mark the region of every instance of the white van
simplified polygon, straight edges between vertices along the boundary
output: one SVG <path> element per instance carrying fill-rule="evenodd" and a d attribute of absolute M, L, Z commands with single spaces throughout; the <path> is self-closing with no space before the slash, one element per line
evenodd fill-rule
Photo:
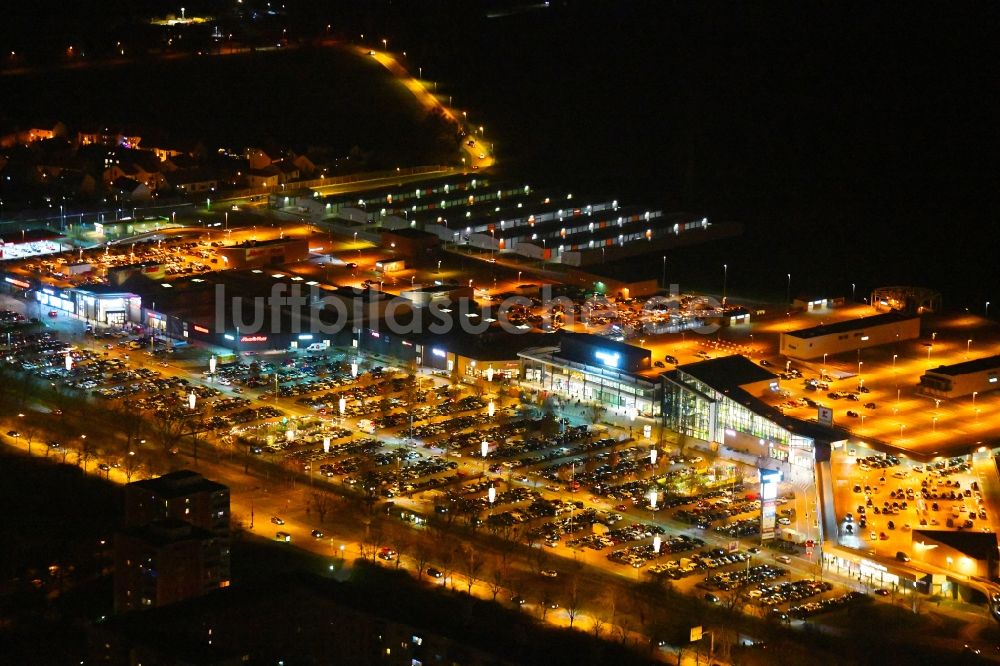
<path fill-rule="evenodd" d="M 325 341 L 310 344 L 306 349 L 307 352 L 321 352 L 329 349 L 330 345 L 329 339 Z"/>

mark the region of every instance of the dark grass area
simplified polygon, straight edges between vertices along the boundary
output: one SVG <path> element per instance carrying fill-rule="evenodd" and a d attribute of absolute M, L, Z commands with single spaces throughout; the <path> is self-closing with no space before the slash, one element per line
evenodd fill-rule
<path fill-rule="evenodd" d="M 367 158 L 367 166 L 401 166 L 453 160 L 456 142 L 443 131 L 443 125 L 420 108 L 406 89 L 376 63 L 340 49 L 304 46 L 298 49 L 226 56 L 187 56 L 174 60 L 149 59 L 122 65 L 99 63 L 88 67 L 51 69 L 39 74 L 1 77 L 0 86 L 5 101 L 3 115 L 22 124 L 52 117 L 74 128 L 91 125 L 163 130 L 168 136 L 202 141 L 209 151 L 220 145 L 239 150 L 247 145 L 324 146 L 346 156 L 354 149 L 356 156 Z"/>

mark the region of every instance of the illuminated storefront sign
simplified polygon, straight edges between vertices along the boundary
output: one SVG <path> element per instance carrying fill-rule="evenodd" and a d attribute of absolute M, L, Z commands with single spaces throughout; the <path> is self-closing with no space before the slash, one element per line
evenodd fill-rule
<path fill-rule="evenodd" d="M 5 282 L 13 285 L 23 289 L 27 289 L 31 287 L 30 283 L 10 277 L 5 277 Z"/>
<path fill-rule="evenodd" d="M 209 329 L 199 325 L 194 325 L 193 328 L 195 332 L 203 333 L 206 334 L 210 333 Z"/>
<path fill-rule="evenodd" d="M 239 340 L 243 343 L 260 343 L 268 341 L 268 336 L 258 335 L 248 335 L 246 336 L 242 336 Z"/>
<path fill-rule="evenodd" d="M 781 480 L 781 472 L 777 470 L 762 470 L 760 472 L 761 523 L 761 540 L 770 540 L 775 538 L 776 527 L 776 503 L 778 491 L 778 485 Z"/>
<path fill-rule="evenodd" d="M 594 351 L 595 358 L 605 365 L 611 367 L 618 367 L 620 359 L 620 354 L 616 352 Z"/>
<path fill-rule="evenodd" d="M 443 350 L 438 348 L 434 348 L 431 350 L 433 355 L 439 357 L 443 358 L 446 357 L 446 352 Z"/>

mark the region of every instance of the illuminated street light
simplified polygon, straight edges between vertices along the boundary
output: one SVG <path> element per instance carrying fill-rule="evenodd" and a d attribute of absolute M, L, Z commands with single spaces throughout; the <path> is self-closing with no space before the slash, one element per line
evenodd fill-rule
<path fill-rule="evenodd" d="M 487 457 L 488 453 L 488 442 L 484 439 L 481 443 L 481 454 L 484 459 Z"/>
<path fill-rule="evenodd" d="M 65 357 L 65 368 L 67 372 L 71 370 L 73 362 L 71 353 L 67 351 Z"/>
<path fill-rule="evenodd" d="M 195 392 L 191 391 L 188 396 L 188 403 L 191 410 L 195 410 L 197 397 Z"/>
<path fill-rule="evenodd" d="M 723 264 L 724 272 L 723 288 L 722 299 L 722 306 L 724 307 L 726 302 L 727 280 L 727 268 L 728 270 L 727 264 Z"/>
<path fill-rule="evenodd" d="M 932 417 L 932 432 L 936 432 L 936 425 L 938 418 L 937 414 Z"/>
<path fill-rule="evenodd" d="M 662 543 L 660 535 L 655 535 L 653 541 L 653 550 L 655 554 L 659 554 L 661 547 Z"/>
<path fill-rule="evenodd" d="M 209 369 L 210 373 L 214 374 L 216 370 L 217 364 L 217 359 L 215 355 L 212 355 L 209 360 Z"/>
<path fill-rule="evenodd" d="M 342 397 L 339 400 L 339 412 L 341 416 L 343 416 L 345 412 L 346 408 L 346 398 Z"/>
<path fill-rule="evenodd" d="M 650 463 L 655 466 L 656 465 L 658 452 L 656 448 L 655 447 L 650 450 Z"/>
<path fill-rule="evenodd" d="M 352 362 L 350 367 L 351 373 L 352 378 L 356 378 L 358 374 L 358 364 L 355 360 L 355 362 Z"/>
<path fill-rule="evenodd" d="M 495 405 L 494 403 L 491 399 L 488 405 L 488 415 L 491 419 L 494 416 L 495 412 Z"/>
<path fill-rule="evenodd" d="M 977 391 L 973 391 L 972 394 L 972 403 L 973 407 L 975 407 L 975 403 L 978 393 Z"/>
<path fill-rule="evenodd" d="M 493 381 L 494 371 L 492 367 L 492 365 L 489 365 L 486 372 L 487 379 L 488 383 Z"/>
<path fill-rule="evenodd" d="M 328 436 L 323 437 L 323 448 L 324 454 L 328 454 L 330 449 L 331 438 Z"/>
<path fill-rule="evenodd" d="M 968 338 L 967 343 L 967 349 L 965 357 L 967 361 L 970 352 L 971 344 L 973 340 Z"/>
<path fill-rule="evenodd" d="M 492 508 L 492 506 L 496 499 L 496 491 L 495 487 L 491 485 L 488 490 L 488 500 Z"/>
<path fill-rule="evenodd" d="M 658 498 L 655 490 L 649 493 L 650 508 L 655 509 L 657 505 L 657 500 Z"/>

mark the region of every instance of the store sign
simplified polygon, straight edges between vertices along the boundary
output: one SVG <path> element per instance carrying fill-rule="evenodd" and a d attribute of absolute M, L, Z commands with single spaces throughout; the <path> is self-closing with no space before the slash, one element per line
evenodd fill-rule
<path fill-rule="evenodd" d="M 446 357 L 446 353 L 444 350 L 437 348 L 433 348 L 431 353 L 435 356 L 439 357 L 444 358 Z"/>
<path fill-rule="evenodd" d="M 269 337 L 261 335 L 256 335 L 252 336 L 250 335 L 240 337 L 240 342 L 245 343 L 259 343 L 266 342 Z"/>
<path fill-rule="evenodd" d="M 30 288 L 30 283 L 10 277 L 5 277 L 5 282 L 6 282 L 20 288 L 25 289 Z"/>
<path fill-rule="evenodd" d="M 193 330 L 200 333 L 207 334 L 211 332 L 205 327 L 198 325 L 193 325 Z"/>
<path fill-rule="evenodd" d="M 781 472 L 777 470 L 767 470 L 761 469 L 760 473 L 761 523 L 761 540 L 771 540 L 775 538 L 776 530 L 776 510 L 778 486 L 781 480 Z"/>
<path fill-rule="evenodd" d="M 603 364 L 610 367 L 618 367 L 620 359 L 620 354 L 616 352 L 596 351 L 595 354 L 595 358 Z"/>

